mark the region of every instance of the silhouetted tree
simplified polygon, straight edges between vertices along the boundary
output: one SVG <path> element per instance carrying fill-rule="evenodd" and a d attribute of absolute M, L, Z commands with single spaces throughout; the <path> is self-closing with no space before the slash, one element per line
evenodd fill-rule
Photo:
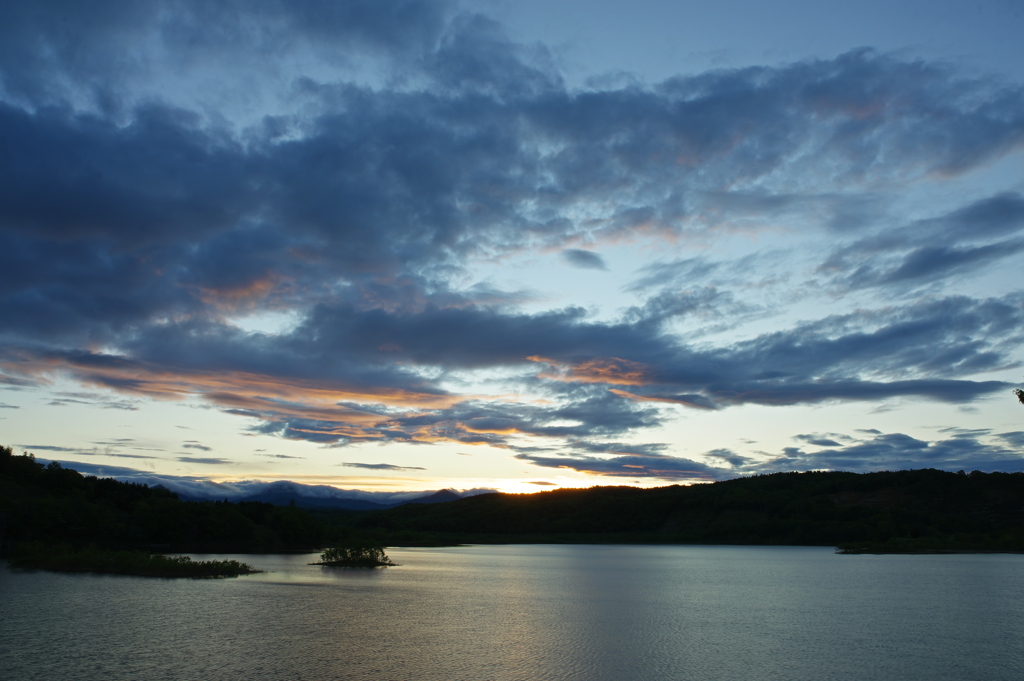
<path fill-rule="evenodd" d="M 370 543 L 352 543 L 347 545 L 328 548 L 321 555 L 321 561 L 316 564 L 338 566 L 363 567 L 371 567 L 395 565 L 385 553 L 382 546 Z"/>

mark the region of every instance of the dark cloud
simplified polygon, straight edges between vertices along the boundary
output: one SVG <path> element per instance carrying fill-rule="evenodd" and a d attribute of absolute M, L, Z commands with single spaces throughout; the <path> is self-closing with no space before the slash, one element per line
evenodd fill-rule
<path fill-rule="evenodd" d="M 36 450 L 73 453 L 80 456 L 104 456 L 120 458 L 141 459 L 149 460 L 158 458 L 153 456 L 145 455 L 124 453 L 113 450 L 108 446 L 101 450 L 97 448 L 90 450 L 86 450 L 81 448 L 45 445 L 16 445 L 20 448 L 26 451 Z M 96 443 L 103 445 L 108 443 Z"/>
<path fill-rule="evenodd" d="M 832 277 L 834 283 L 846 288 L 864 288 L 876 286 L 904 286 L 928 283 L 979 270 L 1020 252 L 1024 245 L 1024 240 L 1017 236 L 1024 228 L 1024 196 L 1013 191 L 981 199 L 941 216 L 917 221 L 896 229 L 886 229 L 834 251 L 818 270 Z"/>
<path fill-rule="evenodd" d="M 351 467 L 375 470 L 426 470 L 424 467 L 404 466 L 382 463 L 373 464 L 350 462 L 345 462 L 338 465 L 346 467 Z"/>
<path fill-rule="evenodd" d="M 575 267 L 583 269 L 588 269 L 607 270 L 608 268 L 606 263 L 600 255 L 594 252 L 580 249 L 564 249 L 561 254 L 562 258 L 569 264 Z"/>
<path fill-rule="evenodd" d="M 138 477 L 143 476 L 152 475 L 150 473 L 137 470 L 132 468 L 76 461 L 67 461 L 62 459 L 58 461 L 63 467 L 73 469 L 86 476 L 91 475 L 98 477 L 112 477 L 132 482 L 139 482 Z M 39 463 L 49 463 L 50 459 L 36 458 Z M 142 483 L 145 484 L 157 484 L 155 483 Z"/>
<path fill-rule="evenodd" d="M 755 306 L 738 300 L 733 293 L 720 290 L 714 286 L 680 289 L 672 287 L 650 296 L 642 306 L 634 306 L 627 311 L 625 317 L 635 324 L 656 327 L 667 322 L 684 318 L 691 322 L 696 321 L 703 322 L 729 319 L 734 321 L 740 318 L 748 317 L 757 310 Z"/>
<path fill-rule="evenodd" d="M 751 463 L 752 460 L 748 457 L 738 454 L 727 448 L 718 448 L 704 453 L 705 458 L 721 460 L 733 467 L 739 469 Z"/>
<path fill-rule="evenodd" d="M 835 433 L 835 440 L 800 434 L 795 438 L 821 448 L 812 452 L 796 447 L 788 447 L 766 459 L 745 456 L 724 448 L 712 450 L 703 455 L 705 459 L 721 461 L 729 466 L 718 467 L 660 453 L 665 445 L 623 447 L 574 443 L 573 448 L 557 456 L 537 450 L 518 452 L 517 458 L 541 466 L 620 477 L 643 477 L 667 480 L 718 480 L 753 474 L 781 471 L 842 470 L 860 472 L 922 468 L 937 468 L 947 470 L 1024 471 L 1024 461 L 1017 452 L 1019 432 L 999 435 L 1010 447 L 979 435 L 959 434 L 936 440 L 924 440 L 901 433 L 885 433 L 863 430 L 869 437 L 859 438 Z"/>
<path fill-rule="evenodd" d="M 936 228 L 940 235 L 963 240 L 990 238 L 1012 234 L 1024 229 L 1024 196 L 1017 192 L 1003 192 L 974 202 L 937 219 L 921 221 L 921 225 Z"/>
<path fill-rule="evenodd" d="M 152 361 L 79 353 L 16 353 L 5 367 L 49 371 L 61 365 L 80 381 L 141 395 L 164 396 L 200 394 L 234 414 L 259 419 L 254 431 L 323 443 L 378 441 L 437 442 L 503 445 L 519 435 L 574 439 L 639 431 L 664 422 L 657 405 L 674 404 L 710 410 L 739 404 L 793 405 L 833 400 L 876 400 L 909 396 L 963 403 L 1008 387 L 1003 382 L 969 380 L 969 374 L 1009 366 L 1015 362 L 1008 353 L 1018 337 L 1023 309 L 1016 297 L 980 301 L 958 296 L 889 310 L 833 316 L 730 345 L 692 347 L 643 324 L 589 322 L 577 309 L 529 315 L 484 308 L 426 308 L 417 314 L 320 308 L 293 333 L 272 337 L 247 335 L 216 327 L 183 336 L 174 326 L 160 330 L 151 340 L 137 336 L 138 355 L 152 357 Z M 547 405 L 480 401 L 439 390 L 416 371 L 417 366 L 459 369 L 504 366 L 533 371 L 532 385 L 555 398 Z M 339 357 L 334 348 L 345 348 L 348 355 Z"/>
<path fill-rule="evenodd" d="M 113 409 L 133 411 L 138 409 L 137 405 L 128 400 L 117 400 L 101 394 L 80 392 L 72 393 L 62 392 L 64 393 L 55 393 L 56 397 L 48 402 L 48 406 L 57 406 L 80 405 L 95 406 L 106 409 Z"/>
<path fill-rule="evenodd" d="M 73 94 L 90 94 L 102 105 L 111 106 L 113 98 L 128 85 L 142 86 L 146 80 L 169 76 L 162 61 L 169 61 L 186 74 L 204 68 L 214 72 L 227 70 L 240 79 L 257 68 L 272 76 L 274 63 L 315 53 L 321 59 L 343 62 L 367 51 L 397 57 L 407 54 L 412 58 L 433 46 L 444 30 L 450 4 L 442 0 L 351 0 L 341 3 L 324 0 L 254 0 L 169 1 L 163 0 L 100 0 L 87 7 L 69 0 L 46 0 L 6 5 L 0 29 L 0 82 L 9 95 L 43 105 Z"/>
<path fill-rule="evenodd" d="M 208 465 L 218 465 L 233 464 L 234 462 L 228 459 L 211 457 L 199 457 L 181 456 L 176 458 L 177 461 L 188 463 Z"/>
<path fill-rule="evenodd" d="M 1024 448 L 1024 431 L 1013 431 L 1011 432 L 1007 432 L 1001 433 L 997 436 L 1002 439 L 1014 447 L 1020 448 Z"/>
<path fill-rule="evenodd" d="M 744 472 L 773 472 L 783 470 L 843 470 L 859 472 L 924 468 L 936 468 L 946 470 L 969 470 L 1017 472 L 1024 471 L 1024 458 L 1020 458 L 1018 447 L 1013 441 L 1014 433 L 1002 438 L 1010 447 L 991 439 L 969 434 L 959 434 L 936 440 L 923 440 L 901 433 L 884 433 L 874 430 L 861 431 L 871 436 L 867 439 L 851 438 L 846 443 L 811 452 L 796 448 L 785 448 L 781 454 L 764 461 L 750 462 L 743 467 Z"/>
<path fill-rule="evenodd" d="M 29 380 L 4 375 L 0 375 L 0 385 L 8 386 L 4 389 L 11 390 L 17 390 L 26 387 L 33 387 L 37 384 Z"/>
<path fill-rule="evenodd" d="M 617 442 L 597 442 L 580 440 L 567 443 L 574 451 L 592 454 L 605 454 L 651 456 L 658 456 L 667 449 L 668 445 L 660 443 L 636 444 L 629 444 Z"/>
<path fill-rule="evenodd" d="M 585 456 L 545 456 L 527 453 L 519 453 L 515 457 L 537 466 L 555 468 L 562 468 L 578 472 L 605 476 L 637 478 L 644 477 L 668 480 L 686 480 L 690 481 L 719 479 L 726 475 L 725 471 L 701 463 L 678 457 L 649 455 L 630 455 L 605 457 Z"/>
<path fill-rule="evenodd" d="M 794 436 L 797 439 L 803 441 L 809 444 L 821 447 L 839 447 L 843 445 L 835 440 L 828 437 L 823 437 L 815 435 L 802 434 Z"/>
<path fill-rule="evenodd" d="M 668 449 L 668 445 L 657 443 L 643 444 L 585 441 L 569 442 L 555 453 L 551 448 L 525 447 L 513 447 L 516 458 L 541 467 L 559 468 L 591 474 L 621 477 L 695 481 L 735 478 L 737 474 L 727 469 L 661 453 Z M 705 456 L 725 460 L 732 465 L 747 461 L 742 457 L 723 454 L 727 450 L 715 450 Z"/>
<path fill-rule="evenodd" d="M 0 167 L 0 215 L 8 270 L 25 276 L 10 277 L 0 310 L 18 325 L 6 333 L 48 340 L 122 341 L 130 330 L 161 320 L 286 305 L 311 306 L 337 293 L 321 282 L 347 280 L 361 305 L 401 305 L 394 284 L 368 301 L 373 281 L 460 266 L 463 257 L 539 243 L 559 244 L 594 230 L 566 217 L 573 207 L 594 202 L 618 204 L 598 231 L 608 234 L 641 228 L 678 232 L 714 226 L 722 209 L 722 194 L 716 186 L 750 182 L 782 168 L 803 175 L 795 159 L 819 158 L 833 169 L 821 182 L 855 179 L 876 168 L 948 169 L 982 161 L 1020 144 L 1024 123 L 1011 104 L 1022 96 L 984 81 L 964 83 L 942 68 L 861 52 L 826 61 L 674 79 L 653 90 L 569 92 L 554 81 L 548 89 L 469 95 L 454 91 L 422 92 L 336 87 L 313 94 L 330 102 L 330 111 L 305 122 L 299 134 L 280 139 L 260 133 L 243 143 L 185 110 L 154 102 L 132 110 L 126 123 L 64 108 L 27 109 L 0 106 L 5 155 Z M 943 252 L 917 254 L 899 277 L 981 261 L 992 251 L 944 248 Z M 996 232 L 1015 208 L 1012 197 L 997 198 L 946 220 L 986 220 Z M 864 117 L 858 112 L 882 107 L 899 93 L 899 117 Z M 820 154 L 805 149 L 807 125 L 823 126 Z M 926 133 L 952 141 L 946 146 L 918 145 L 902 138 Z M 718 191 L 715 205 L 704 206 L 703 193 L 679 194 L 680 185 Z M 421 305 L 440 283 L 434 275 L 414 292 Z M 510 64 L 486 64 L 485 71 L 513 69 L 503 82 L 522 82 Z M 474 39 L 510 51 L 489 29 Z M 843 124 L 863 128 L 857 142 L 837 133 Z M 471 22 L 452 26 L 453 35 L 477 31 Z M 537 197 L 543 197 L 550 214 L 537 213 Z M 870 162 L 884 153 L 887 164 Z"/>
<path fill-rule="evenodd" d="M 996 259 L 1013 255 L 1024 248 L 1024 241 L 1015 240 L 994 243 L 979 247 L 968 248 L 924 247 L 909 253 L 898 267 L 884 278 L 883 283 L 899 282 L 903 280 L 929 278 L 940 274 L 947 275 L 966 268 L 983 265 Z"/>
<path fill-rule="evenodd" d="M 190 449 L 194 449 L 204 451 L 212 451 L 211 447 L 206 446 L 194 441 L 190 441 L 185 443 L 180 446 L 183 448 Z"/>
<path fill-rule="evenodd" d="M 251 421 L 250 431 L 332 445 L 372 442 L 454 442 L 515 448 L 527 437 L 563 447 L 558 454 L 513 450 L 533 463 L 611 475 L 706 479 L 720 470 L 670 456 L 658 445 L 608 445 L 664 423 L 673 405 L 710 410 L 744 404 L 785 405 L 908 397 L 966 403 L 1008 386 L 974 376 L 1014 366 L 1024 316 L 1019 294 L 988 298 L 935 295 L 701 343 L 677 333 L 680 325 L 735 325 L 771 309 L 742 293 L 785 265 L 785 253 L 728 262 L 699 257 L 649 265 L 628 288 L 642 299 L 612 320 L 573 306 L 528 313 L 519 305 L 539 297 L 468 279 L 472 266 L 526 251 L 558 252 L 573 267 L 608 269 L 599 254 L 573 246 L 643 237 L 699 242 L 727 232 L 782 221 L 840 242 L 815 275 L 840 290 L 880 287 L 902 290 L 979 270 L 1021 251 L 1024 201 L 1019 193 L 998 193 L 931 218 L 889 226 L 880 186 L 897 193 L 919 181 L 972 171 L 1024 145 L 1024 88 L 940 64 L 859 50 L 828 59 L 680 76 L 658 83 L 568 88 L 544 48 L 516 44 L 491 20 L 444 3 L 412 0 L 147 2 L 103 1 L 89 7 L 51 0 L 10 5 L 0 26 L 0 314 L 0 383 L 27 388 L 63 378 L 133 397 L 200 400 Z M 502 372 L 547 401 L 521 402 L 459 393 L 460 380 L 474 371 Z M 259 119 L 184 96 L 198 68 L 240 109 L 274 113 Z M 50 404 L 136 409 L 136 402 L 90 393 L 58 394 Z M 277 334 L 244 331 L 242 319 L 280 311 L 293 315 L 294 326 Z M 261 106 L 264 89 L 239 98 L 242 83 L 259 83 L 288 105 Z M 817 437 L 801 441 L 857 455 L 844 440 Z M 745 463 L 722 449 L 716 456 L 734 467 Z M 180 462 L 222 464 L 225 459 L 181 457 Z M 166 80 L 172 64 L 183 80 Z"/>

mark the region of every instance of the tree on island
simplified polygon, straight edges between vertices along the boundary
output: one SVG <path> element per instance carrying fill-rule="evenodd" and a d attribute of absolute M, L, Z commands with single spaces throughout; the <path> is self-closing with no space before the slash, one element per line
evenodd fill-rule
<path fill-rule="evenodd" d="M 1014 393 L 1022 404 L 1024 404 L 1024 390 L 1020 389 L 1014 389 Z"/>
<path fill-rule="evenodd" d="M 363 567 L 396 566 L 385 553 L 382 545 L 365 542 L 355 542 L 328 548 L 322 552 L 320 561 L 312 564 L 319 565 L 342 567 Z"/>

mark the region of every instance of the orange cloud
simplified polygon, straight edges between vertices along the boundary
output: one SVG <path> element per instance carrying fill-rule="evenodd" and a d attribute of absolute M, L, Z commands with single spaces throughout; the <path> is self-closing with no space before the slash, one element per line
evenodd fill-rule
<path fill-rule="evenodd" d="M 648 385 L 653 383 L 648 365 L 633 361 L 615 357 L 595 358 L 567 366 L 556 361 L 536 356 L 526 358 L 531 361 L 547 363 L 553 370 L 540 372 L 537 377 L 565 382 L 599 383 L 621 385 Z"/>
<path fill-rule="evenodd" d="M 218 288 L 210 287 L 194 287 L 203 303 L 217 307 L 228 304 L 232 307 L 242 301 L 267 298 L 279 283 L 280 277 L 272 274 L 261 279 L 255 279 L 245 283 L 234 286 L 227 286 Z"/>
<path fill-rule="evenodd" d="M 194 370 L 155 364 L 103 352 L 53 353 L 48 354 L 9 350 L 0 357 L 0 369 L 44 381 L 63 375 L 88 385 L 152 399 L 175 400 L 197 398 L 235 414 L 281 426 L 276 430 L 286 437 L 325 442 L 341 440 L 368 441 L 387 439 L 421 443 L 454 442 L 464 445 L 506 446 L 503 438 L 525 434 L 515 419 L 477 417 L 461 421 L 453 419 L 428 423 L 430 415 L 468 400 L 517 401 L 513 395 L 460 395 L 391 387 L 347 385 L 340 381 L 275 376 L 251 372 Z M 617 359 L 580 364 L 580 371 L 597 374 L 640 365 Z M 622 376 L 611 376 L 610 380 L 622 380 Z"/>
<path fill-rule="evenodd" d="M 358 424 L 372 427 L 389 420 L 390 416 L 373 413 L 339 405 L 317 406 L 306 403 L 292 403 L 256 396 L 249 396 L 230 393 L 219 392 L 204 394 L 204 398 L 219 405 L 261 413 L 271 413 L 276 416 L 309 419 L 325 422 L 337 422 L 349 424 Z"/>
<path fill-rule="evenodd" d="M 448 408 L 464 400 L 468 396 L 420 391 L 382 386 L 355 386 L 336 381 L 274 376 L 242 371 L 210 371 L 182 369 L 137 361 L 121 356 L 99 353 L 82 353 L 71 355 L 36 355 L 26 352 L 9 352 L 0 362 L 0 367 L 9 372 L 45 381 L 53 374 L 69 374 L 80 382 L 135 395 L 158 399 L 182 399 L 192 396 L 199 396 L 218 403 L 231 403 L 242 408 L 268 408 L 267 401 L 273 401 L 274 410 L 283 407 L 276 399 L 304 405 L 320 404 L 335 412 L 344 408 L 336 406 L 339 402 L 378 404 L 407 408 Z M 246 399 L 262 401 L 260 407 L 242 406 L 240 402 Z"/>

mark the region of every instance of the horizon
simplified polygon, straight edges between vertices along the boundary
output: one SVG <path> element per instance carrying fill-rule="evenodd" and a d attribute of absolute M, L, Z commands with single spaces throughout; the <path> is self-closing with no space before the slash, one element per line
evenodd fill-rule
<path fill-rule="evenodd" d="M 491 493 L 512 494 L 531 494 L 568 489 L 584 490 L 602 487 L 631 487 L 641 489 L 656 489 L 664 487 L 702 485 L 768 475 L 795 473 L 849 473 L 855 475 L 865 475 L 873 473 L 896 473 L 938 469 L 927 467 L 890 470 L 854 471 L 818 469 L 797 471 L 778 471 L 725 477 L 710 481 L 684 482 L 667 482 L 663 485 L 629 485 L 615 482 L 585 486 L 547 486 L 521 491 L 507 491 L 491 488 L 476 488 L 462 489 L 451 487 L 426 490 L 367 490 L 297 482 L 285 479 L 267 480 L 235 480 L 219 482 L 199 477 L 156 474 L 123 467 L 109 467 L 77 462 L 69 462 L 39 457 L 30 452 L 24 452 L 22 456 L 29 456 L 42 465 L 57 463 L 63 468 L 73 470 L 86 477 L 107 478 L 169 490 L 192 501 L 223 501 L 235 502 L 263 494 L 275 486 L 287 486 L 301 497 L 322 499 L 326 498 L 371 501 L 385 505 L 404 502 L 449 492 L 461 498 Z M 979 471 L 968 472 L 961 469 L 955 473 L 968 474 Z M 1007 473 L 1003 471 L 987 471 L 991 473 Z M 326 497 L 323 490 L 330 490 Z"/>
<path fill-rule="evenodd" d="M 0 37 L 0 259 L 7 276 L 0 294 L 0 424 L 6 444 L 93 474 L 225 484 L 284 481 L 385 494 L 482 489 L 521 493 L 571 487 L 692 484 L 784 471 L 916 469 L 1024 472 L 1024 412 L 1011 391 L 1024 382 L 1024 288 L 1017 283 L 1024 247 L 1024 11 L 1001 2 L 696 2 L 421 0 L 274 3 L 242 8 L 224 2 L 113 1 L 95 10 L 58 0 L 7 10 Z"/>

